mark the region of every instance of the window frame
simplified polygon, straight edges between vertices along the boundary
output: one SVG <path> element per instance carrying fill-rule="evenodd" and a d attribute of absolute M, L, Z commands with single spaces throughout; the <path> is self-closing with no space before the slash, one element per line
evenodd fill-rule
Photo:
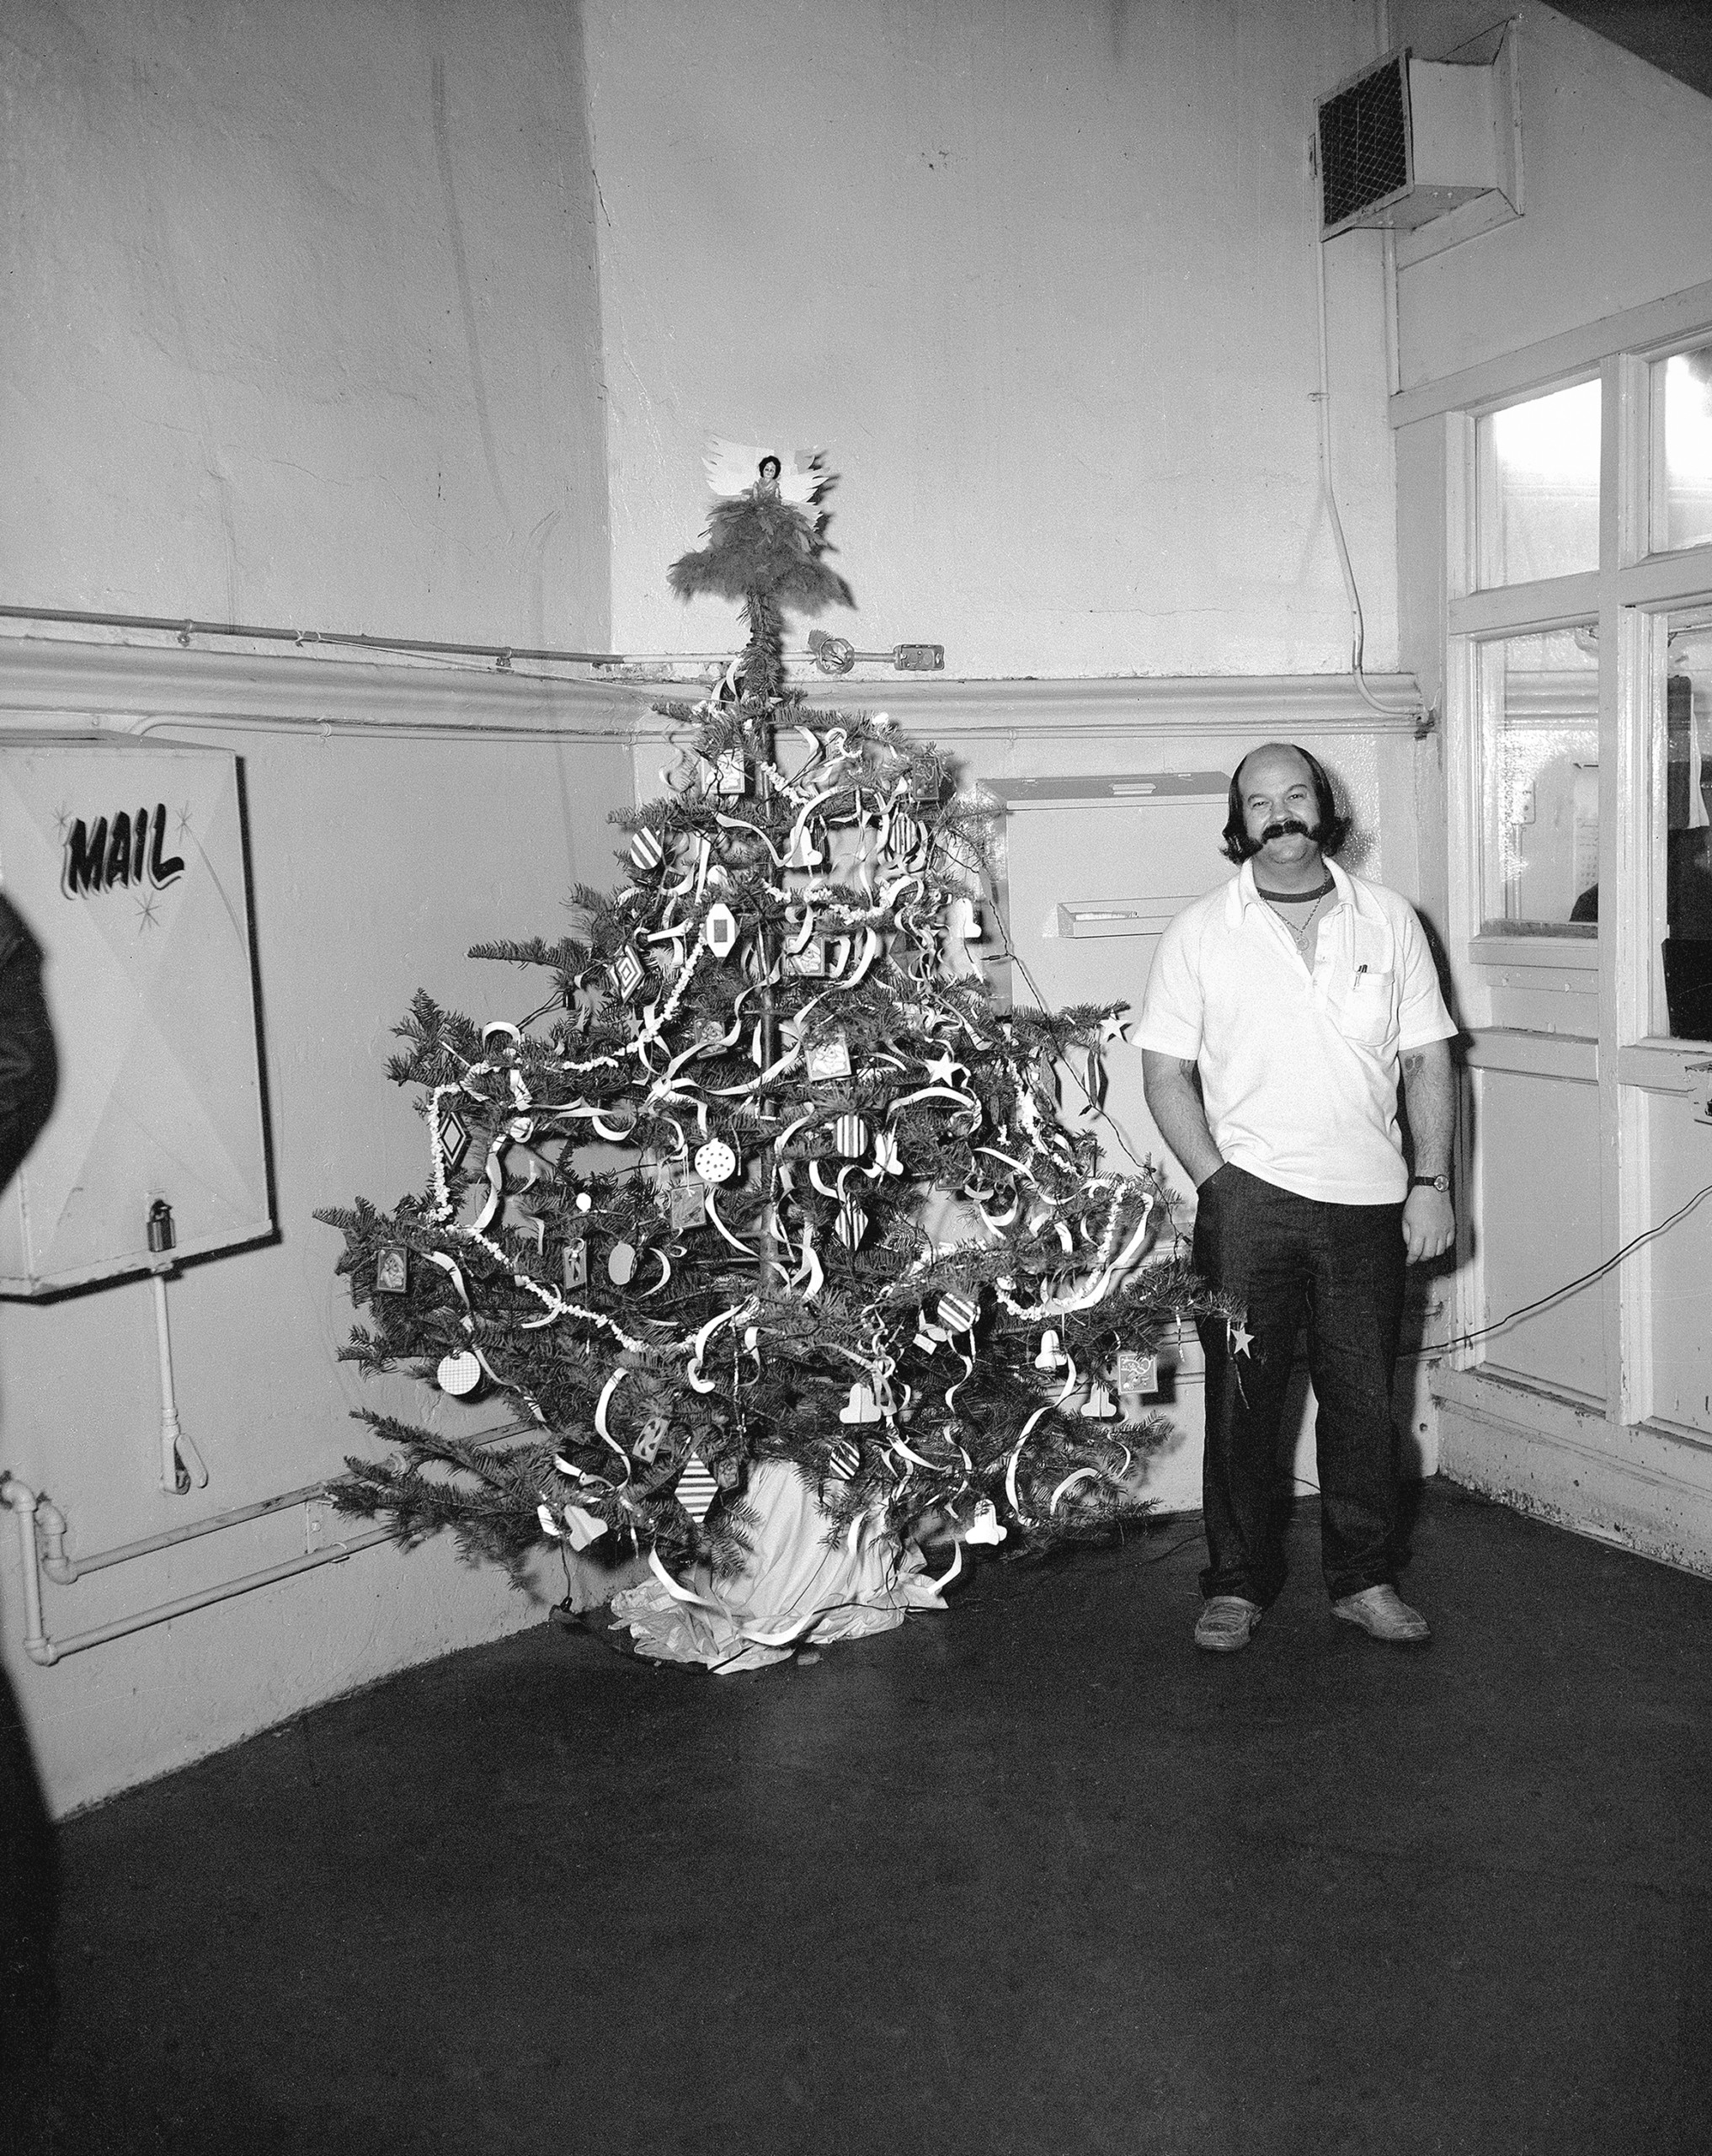
<path fill-rule="evenodd" d="M 1434 402 L 1443 429 L 1445 718 L 1450 882 L 1448 928 L 1468 987 L 1478 1064 L 1481 1032 L 1501 1038 L 1509 1022 L 1492 1017 L 1496 994 L 1537 983 L 1563 992 L 1563 1007 L 1587 1015 L 1580 1024 L 1524 1028 L 1513 1038 L 1535 1043 L 1543 1075 L 1592 1053 L 1599 1095 L 1599 1200 L 1603 1247 L 1619 1248 L 1653 1224 L 1653 1101 L 1691 1091 L 1708 1046 L 1653 1030 L 1665 1013 L 1661 959 L 1666 742 L 1653 686 L 1671 612 L 1712 605 L 1712 539 L 1676 550 L 1652 544 L 1663 471 L 1661 398 L 1655 398 L 1655 366 L 1675 354 L 1712 344 L 1712 286 L 1704 286 L 1600 329 L 1629 329 L 1624 348 L 1601 355 L 1600 564 L 1595 572 L 1482 589 L 1478 581 L 1478 420 L 1490 412 L 1588 379 L 1587 349 L 1570 355 L 1564 341 L 1480 369 L 1467 380 L 1479 395 Z M 1484 643 L 1592 622 L 1598 639 L 1600 931 L 1597 938 L 1482 935 L 1483 797 L 1478 668 Z M 1608 1416 L 1625 1426 L 1648 1422 L 1652 1413 L 1652 1312 L 1649 1268 L 1623 1283 L 1612 1273 L 1601 1291 Z M 1465 1326 L 1484 1294 L 1478 1235 L 1459 1286 Z M 1458 1367 L 1476 1372 L 1485 1353 L 1475 1347 L 1455 1356 Z"/>

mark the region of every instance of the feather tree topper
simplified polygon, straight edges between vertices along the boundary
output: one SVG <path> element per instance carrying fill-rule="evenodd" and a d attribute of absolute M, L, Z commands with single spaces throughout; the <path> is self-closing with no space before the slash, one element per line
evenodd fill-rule
<path fill-rule="evenodd" d="M 851 586 L 822 558 L 831 550 L 824 534 L 829 515 L 819 506 L 837 482 L 818 450 L 795 450 L 787 460 L 763 446 L 713 438 L 703 457 L 714 502 L 708 518 L 706 547 L 681 556 L 668 570 L 671 589 L 685 600 L 705 592 L 744 602 L 758 597 L 773 607 L 812 615 L 833 604 L 856 606 Z"/>

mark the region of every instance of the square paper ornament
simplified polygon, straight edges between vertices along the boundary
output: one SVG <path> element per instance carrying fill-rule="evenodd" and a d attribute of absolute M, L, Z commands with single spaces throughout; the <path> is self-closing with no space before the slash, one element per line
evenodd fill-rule
<path fill-rule="evenodd" d="M 668 1217 L 673 1231 L 681 1231 L 703 1225 L 707 1216 L 707 1185 L 698 1178 L 691 1177 L 674 1184 L 668 1196 Z"/>
<path fill-rule="evenodd" d="M 669 1441 L 669 1423 L 664 1414 L 655 1414 L 648 1418 L 632 1449 L 636 1457 L 651 1465 L 655 1462 L 662 1450 L 668 1448 Z"/>
<path fill-rule="evenodd" d="M 579 1238 L 567 1244 L 563 1251 L 562 1276 L 563 1287 L 569 1291 L 585 1288 L 587 1282 L 587 1247 L 584 1240 Z"/>
<path fill-rule="evenodd" d="M 817 979 L 824 978 L 827 971 L 827 949 L 825 939 L 811 936 L 800 950 L 787 954 L 786 967 L 789 973 L 797 977 Z"/>
<path fill-rule="evenodd" d="M 806 1056 L 807 1075 L 811 1082 L 849 1077 L 852 1072 L 847 1039 L 843 1029 L 808 1047 Z"/>
<path fill-rule="evenodd" d="M 376 1293 L 401 1295 L 408 1292 L 408 1261 L 407 1247 L 401 1246 L 387 1246 L 380 1248 L 376 1255 L 375 1287 Z"/>
<path fill-rule="evenodd" d="M 1122 1350 L 1117 1358 L 1116 1383 L 1118 1392 L 1151 1396 L 1159 1392 L 1157 1356 Z"/>
<path fill-rule="evenodd" d="M 611 965 L 611 976 L 619 997 L 627 1001 L 633 996 L 644 978 L 644 967 L 634 947 L 626 946 L 617 955 Z"/>
<path fill-rule="evenodd" d="M 749 791 L 750 774 L 748 761 L 740 750 L 732 750 L 723 753 L 717 759 L 714 767 L 714 788 L 720 796 L 733 798 L 744 796 Z"/>

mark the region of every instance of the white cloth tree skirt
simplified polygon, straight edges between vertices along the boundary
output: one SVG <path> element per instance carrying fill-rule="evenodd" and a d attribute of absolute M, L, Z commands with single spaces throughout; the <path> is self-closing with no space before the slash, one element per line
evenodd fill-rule
<path fill-rule="evenodd" d="M 655 1577 L 616 1595 L 611 1604 L 615 1620 L 634 1634 L 637 1652 L 653 1658 L 706 1664 L 717 1674 L 757 1669 L 784 1659 L 797 1647 L 851 1639 L 894 1628 L 911 1609 L 943 1610 L 945 1604 L 919 1550 L 902 1548 L 893 1536 L 866 1524 L 853 1550 L 846 1536 L 829 1545 L 831 1522 L 803 1477 L 788 1464 L 774 1462 L 760 1465 L 751 1475 L 746 1502 L 759 1520 L 749 1558 L 739 1574 L 712 1582 L 698 1572 L 694 1602 L 678 1598 Z"/>

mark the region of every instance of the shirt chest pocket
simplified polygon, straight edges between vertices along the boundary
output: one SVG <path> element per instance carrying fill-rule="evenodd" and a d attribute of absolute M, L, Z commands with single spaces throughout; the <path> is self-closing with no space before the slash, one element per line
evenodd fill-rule
<path fill-rule="evenodd" d="M 1362 965 L 1346 975 L 1341 999 L 1334 1006 L 1331 1014 L 1341 1034 L 1352 1045 L 1374 1051 L 1381 1051 L 1397 1033 L 1395 975 L 1389 969 Z"/>

